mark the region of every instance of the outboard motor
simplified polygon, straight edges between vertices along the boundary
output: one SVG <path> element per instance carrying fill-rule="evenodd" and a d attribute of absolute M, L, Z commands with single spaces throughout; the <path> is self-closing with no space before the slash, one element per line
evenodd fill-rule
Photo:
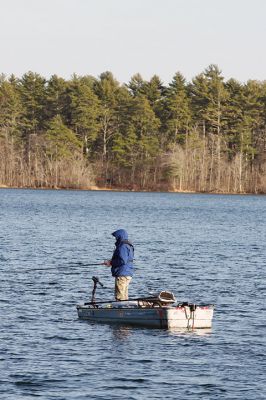
<path fill-rule="evenodd" d="M 97 283 L 98 284 L 102 287 L 104 287 L 104 285 L 99 281 L 98 277 L 93 276 L 92 279 L 94 283 L 92 294 L 91 301 L 91 303 L 95 303 L 95 295 L 97 287 Z"/>

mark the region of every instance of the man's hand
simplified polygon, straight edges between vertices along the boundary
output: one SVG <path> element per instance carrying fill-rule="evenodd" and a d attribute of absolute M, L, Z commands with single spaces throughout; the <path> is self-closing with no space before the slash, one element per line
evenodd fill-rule
<path fill-rule="evenodd" d="M 111 260 L 105 260 L 103 264 L 107 266 L 111 266 Z"/>

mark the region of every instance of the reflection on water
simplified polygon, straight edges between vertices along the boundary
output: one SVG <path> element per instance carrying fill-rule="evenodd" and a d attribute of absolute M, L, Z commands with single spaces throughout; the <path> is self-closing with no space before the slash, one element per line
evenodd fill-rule
<path fill-rule="evenodd" d="M 112 325 L 112 327 L 111 329 L 115 340 L 124 340 L 128 338 L 132 333 L 132 329 L 135 329 L 131 326 L 124 326 Z"/>
<path fill-rule="evenodd" d="M 171 337 L 179 337 L 188 335 L 191 336 L 208 336 L 212 334 L 212 330 L 211 328 L 207 329 L 186 329 L 188 328 L 180 329 L 173 328 L 169 329 L 162 329 L 146 328 L 121 325 L 115 325 L 111 324 L 111 329 L 115 339 L 118 340 L 124 340 L 131 335 L 137 330 L 144 331 L 142 330 L 152 331 L 157 333 L 164 332 L 166 336 L 167 335 Z"/>
<path fill-rule="evenodd" d="M 205 329 L 179 329 L 173 328 L 169 330 L 168 329 L 169 335 L 174 336 L 190 335 L 201 336 L 207 336 L 211 334 L 212 333 L 212 329 L 211 328 Z"/>
<path fill-rule="evenodd" d="M 111 327 L 113 334 L 116 339 L 121 339 L 121 340 L 125 339 L 130 335 L 134 332 L 133 331 L 139 330 L 143 331 L 144 330 L 156 332 L 158 333 L 163 332 L 167 335 L 171 336 L 178 337 L 186 335 L 193 336 L 208 336 L 212 334 L 212 330 L 211 328 L 205 329 L 186 329 L 188 328 L 180 329 L 175 328 L 167 329 L 158 329 L 150 328 L 144 327 L 146 328 L 139 327 L 122 325 L 118 325 L 112 324 Z"/>

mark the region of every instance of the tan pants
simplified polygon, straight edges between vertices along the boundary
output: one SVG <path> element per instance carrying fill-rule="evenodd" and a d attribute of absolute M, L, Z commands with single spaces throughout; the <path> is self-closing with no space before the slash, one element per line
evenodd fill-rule
<path fill-rule="evenodd" d="M 119 277 L 116 277 L 115 280 L 115 299 L 118 300 L 127 300 L 128 298 L 128 287 L 132 277 L 128 276 L 123 276 Z"/>

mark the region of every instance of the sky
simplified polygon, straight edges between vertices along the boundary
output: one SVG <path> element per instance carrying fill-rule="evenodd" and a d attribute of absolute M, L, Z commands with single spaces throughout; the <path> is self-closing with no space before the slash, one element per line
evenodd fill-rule
<path fill-rule="evenodd" d="M 252 79 L 266 80 L 266 0 L 0 0 L 1 19 L 0 26 L 0 72 L 8 76 L 13 73 L 18 77 L 29 71 L 36 72 L 47 78 L 54 74 L 69 80 L 73 74 L 99 76 L 102 72 L 111 71 L 119 83 L 127 83 L 135 73 L 139 73 L 147 81 L 156 73 L 166 85 L 170 82 L 176 72 L 181 72 L 188 81 L 203 71 L 211 64 L 218 65 L 226 79 L 234 78 L 242 82 Z"/>

